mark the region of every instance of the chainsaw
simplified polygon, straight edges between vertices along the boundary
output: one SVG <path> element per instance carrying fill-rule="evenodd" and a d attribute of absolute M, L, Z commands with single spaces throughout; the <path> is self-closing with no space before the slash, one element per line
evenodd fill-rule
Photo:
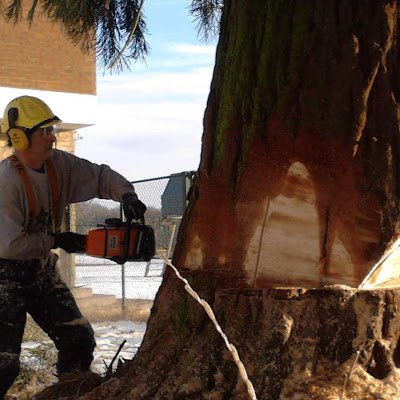
<path fill-rule="evenodd" d="M 109 259 L 119 264 L 123 264 L 128 261 L 150 261 L 155 253 L 155 238 L 153 228 L 145 224 L 144 219 L 133 222 L 131 218 L 124 222 L 119 218 L 111 218 L 105 220 L 105 224 L 99 224 L 96 228 L 89 231 L 86 238 L 86 246 L 85 253 L 90 256 Z"/>

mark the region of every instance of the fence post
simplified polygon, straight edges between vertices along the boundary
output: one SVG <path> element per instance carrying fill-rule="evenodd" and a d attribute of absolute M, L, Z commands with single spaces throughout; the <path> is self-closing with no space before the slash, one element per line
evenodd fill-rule
<path fill-rule="evenodd" d="M 122 298 L 122 308 L 124 311 L 125 307 L 126 300 L 125 285 L 125 263 L 121 265 L 121 280 L 122 288 L 121 286 Z"/>
<path fill-rule="evenodd" d="M 126 284 L 125 279 L 126 281 L 125 274 L 125 263 L 121 265 L 121 294 L 122 300 L 121 298 L 122 306 L 122 310 L 126 309 L 125 308 L 126 302 L 126 293 L 125 288 L 126 290 Z M 120 219 L 123 220 L 124 220 L 124 216 L 122 203 L 120 203 Z"/>

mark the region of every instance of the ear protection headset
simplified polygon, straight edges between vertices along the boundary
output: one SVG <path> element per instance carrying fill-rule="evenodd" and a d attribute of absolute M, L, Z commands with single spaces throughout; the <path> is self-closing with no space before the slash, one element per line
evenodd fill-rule
<path fill-rule="evenodd" d="M 7 133 L 15 150 L 22 151 L 27 150 L 30 145 L 30 134 L 42 126 L 54 121 L 59 121 L 58 117 L 53 117 L 40 122 L 31 128 L 24 128 L 15 126 L 18 119 L 18 108 L 13 107 L 8 110 L 8 116 L 9 128 L 6 133 Z"/>
<path fill-rule="evenodd" d="M 22 151 L 29 149 L 30 141 L 25 130 L 25 129 L 16 126 L 16 122 L 18 118 L 18 109 L 14 107 L 9 109 L 8 114 L 9 129 L 6 132 L 10 139 L 13 146 L 15 150 Z"/>

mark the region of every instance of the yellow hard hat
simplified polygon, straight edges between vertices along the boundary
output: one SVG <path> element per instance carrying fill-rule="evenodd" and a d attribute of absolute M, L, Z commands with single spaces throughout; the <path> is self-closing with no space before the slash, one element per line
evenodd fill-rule
<path fill-rule="evenodd" d="M 52 126 L 62 121 L 51 111 L 48 105 L 38 98 L 30 96 L 20 96 L 9 102 L 4 111 L 3 122 L 2 120 L 1 129 L 2 133 L 7 133 L 10 128 L 18 127 L 33 130 Z"/>

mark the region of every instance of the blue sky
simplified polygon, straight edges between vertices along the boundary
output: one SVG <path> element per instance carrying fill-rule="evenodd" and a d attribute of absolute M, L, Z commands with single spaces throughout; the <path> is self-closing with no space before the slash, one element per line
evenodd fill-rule
<path fill-rule="evenodd" d="M 196 24 L 188 13 L 189 0 L 147 0 L 144 7 L 148 28 L 148 42 L 151 49 L 145 63 L 132 64 L 131 71 L 111 75 L 98 71 L 97 82 L 98 110 L 94 127 L 81 129 L 76 151 L 77 155 L 98 163 L 105 163 L 124 175 L 130 180 L 135 180 L 167 175 L 178 172 L 197 169 L 201 151 L 202 121 L 210 86 L 215 57 L 215 42 L 208 44 L 200 42 L 197 36 Z"/>

